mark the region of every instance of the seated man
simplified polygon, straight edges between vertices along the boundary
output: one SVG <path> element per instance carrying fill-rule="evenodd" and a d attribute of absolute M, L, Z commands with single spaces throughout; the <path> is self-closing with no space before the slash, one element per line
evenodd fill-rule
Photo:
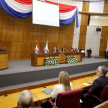
<path fill-rule="evenodd" d="M 108 52 L 107 48 L 104 52 L 105 58 L 106 59 L 108 59 Z"/>
<path fill-rule="evenodd" d="M 25 90 L 21 92 L 18 98 L 18 102 L 17 103 L 18 108 L 29 108 L 31 105 L 33 101 L 33 97 L 32 93 L 27 90 Z"/>
<path fill-rule="evenodd" d="M 104 87 L 108 85 L 108 77 L 104 76 L 107 74 L 107 68 L 104 66 L 100 66 L 97 68 L 97 72 L 96 72 L 99 78 L 95 79 L 92 85 L 92 87 L 87 91 L 89 92 L 82 94 L 81 100 L 82 98 L 83 101 L 86 100 L 86 98 L 87 94 L 90 94 L 96 96 L 100 98 L 101 93 Z"/>
<path fill-rule="evenodd" d="M 48 53 L 48 50 L 47 52 L 46 47 L 44 47 L 44 51 L 43 49 L 42 53 Z"/>
<path fill-rule="evenodd" d="M 82 46 L 79 50 L 80 53 L 82 49 L 83 51 L 83 47 Z"/>
<path fill-rule="evenodd" d="M 90 47 L 87 51 L 87 54 L 88 58 L 91 58 L 92 51 Z"/>
<path fill-rule="evenodd" d="M 34 49 L 33 53 L 40 53 L 38 49 L 36 47 L 35 50 Z"/>
<path fill-rule="evenodd" d="M 57 48 L 58 47 L 54 47 L 54 50 L 51 52 L 56 53 L 58 53 L 59 52 Z"/>
<path fill-rule="evenodd" d="M 17 104 L 18 108 L 29 108 L 31 105 L 33 101 L 33 97 L 32 93 L 27 90 L 25 90 L 21 92 L 18 98 L 18 100 Z M 40 107 L 30 107 L 33 108 L 42 108 Z"/>

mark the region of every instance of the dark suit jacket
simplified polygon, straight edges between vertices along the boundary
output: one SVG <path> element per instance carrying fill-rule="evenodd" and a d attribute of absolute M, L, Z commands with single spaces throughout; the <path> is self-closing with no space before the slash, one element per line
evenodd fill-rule
<path fill-rule="evenodd" d="M 45 53 L 45 50 L 43 50 L 42 53 Z M 50 53 L 47 51 L 46 49 L 47 53 Z"/>
<path fill-rule="evenodd" d="M 57 48 L 56 50 L 51 51 L 54 53 L 58 53 L 59 52 Z"/>
<path fill-rule="evenodd" d="M 104 51 L 105 59 L 108 55 L 105 54 L 108 54 L 108 51 L 104 50 L 106 51 Z"/>
<path fill-rule="evenodd" d="M 92 89 L 88 89 L 90 90 L 86 93 L 94 95 L 100 98 L 101 93 L 104 87 L 108 85 L 108 77 L 104 76 L 100 76 L 99 78 L 95 79 L 91 88 Z"/>
<path fill-rule="evenodd" d="M 34 49 L 33 53 L 36 53 Z M 38 50 L 36 51 L 39 53 L 40 53 Z"/>
<path fill-rule="evenodd" d="M 89 54 L 93 53 L 91 52 L 93 51 L 88 49 L 87 52 Z"/>

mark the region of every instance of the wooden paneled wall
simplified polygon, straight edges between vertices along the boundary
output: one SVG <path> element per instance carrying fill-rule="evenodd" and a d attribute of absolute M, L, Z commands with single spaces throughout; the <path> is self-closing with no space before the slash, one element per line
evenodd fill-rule
<path fill-rule="evenodd" d="M 78 48 L 80 49 L 81 47 L 85 49 L 86 39 L 86 35 L 88 22 L 89 15 L 87 14 L 82 14 L 81 21 L 80 29 L 79 42 Z M 89 2 L 83 2 L 83 6 L 82 11 L 90 12 L 89 11 Z"/>
<path fill-rule="evenodd" d="M 54 27 L 39 25 L 33 25 L 32 22 L 32 16 L 31 16 L 27 18 L 21 19 L 15 18 L 11 16 L 4 11 L 0 5 L 0 47 L 6 47 L 9 55 L 9 60 L 13 60 L 26 59 L 30 58 L 31 54 L 31 53 L 34 49 L 36 45 L 36 40 L 38 41 L 38 45 L 41 53 L 42 51 L 46 45 L 46 41 L 48 40 L 49 51 L 51 52 L 53 50 L 54 46 L 58 46 L 57 47 L 60 51 L 62 47 L 66 47 L 65 48 L 67 51 L 72 47 L 73 37 L 74 30 L 75 20 L 70 24 L 68 25 L 60 25 L 60 27 Z"/>
<path fill-rule="evenodd" d="M 102 30 L 101 34 L 102 40 L 100 42 L 100 46 L 99 57 L 104 58 L 104 52 L 107 47 L 107 43 L 108 35 L 108 26 L 102 26 Z M 102 13 L 108 13 L 108 0 L 106 0 L 104 3 L 104 12 Z"/>

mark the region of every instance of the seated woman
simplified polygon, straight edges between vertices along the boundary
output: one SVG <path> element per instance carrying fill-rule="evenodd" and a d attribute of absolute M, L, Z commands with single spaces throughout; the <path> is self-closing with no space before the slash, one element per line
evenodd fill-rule
<path fill-rule="evenodd" d="M 53 90 L 51 94 L 51 97 L 56 99 L 59 93 L 62 92 L 73 90 L 73 87 L 69 80 L 69 76 L 67 72 L 63 71 L 61 71 L 59 75 L 59 83 L 61 84 L 54 86 Z"/>
<path fill-rule="evenodd" d="M 75 52 L 73 48 L 71 48 L 69 52 Z"/>
<path fill-rule="evenodd" d="M 64 47 L 62 47 L 61 53 L 65 53 L 66 51 Z"/>

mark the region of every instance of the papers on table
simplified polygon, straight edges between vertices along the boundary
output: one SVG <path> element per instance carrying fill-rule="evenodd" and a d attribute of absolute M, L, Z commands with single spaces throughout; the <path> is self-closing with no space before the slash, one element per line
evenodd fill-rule
<path fill-rule="evenodd" d="M 93 79 L 95 79 L 99 78 L 97 77 L 95 78 Z"/>
<path fill-rule="evenodd" d="M 84 85 L 88 85 L 86 86 L 93 84 L 91 83 L 82 83 Z"/>

